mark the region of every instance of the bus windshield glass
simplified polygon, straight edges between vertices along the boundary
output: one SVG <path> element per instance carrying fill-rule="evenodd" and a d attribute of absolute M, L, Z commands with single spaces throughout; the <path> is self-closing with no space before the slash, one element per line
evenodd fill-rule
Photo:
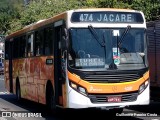
<path fill-rule="evenodd" d="M 98 29 L 100 28 L 92 28 L 94 32 L 94 33 L 88 28 L 73 28 L 69 30 L 70 35 L 69 36 L 70 41 L 68 58 L 69 60 L 69 65 L 71 68 L 78 69 L 97 69 L 99 70 L 104 69 L 108 69 L 109 71 L 111 64 L 115 64 L 117 69 L 120 70 L 141 69 L 145 68 L 147 64 L 146 59 L 146 52 L 145 54 L 146 48 L 146 37 L 145 29 L 139 28 L 130 28 L 126 34 L 124 35 L 126 28 L 112 28 L 114 29 L 109 28 L 105 29 L 105 28 Z M 101 44 L 99 43 L 103 43 L 103 45 Z"/>

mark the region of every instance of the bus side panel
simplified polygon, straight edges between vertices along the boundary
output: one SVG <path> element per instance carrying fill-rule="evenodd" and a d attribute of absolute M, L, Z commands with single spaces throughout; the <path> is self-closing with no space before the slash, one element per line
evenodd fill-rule
<path fill-rule="evenodd" d="M 53 69 L 54 71 L 53 63 L 49 64 L 46 64 L 46 60 L 49 59 L 49 60 L 53 60 L 53 56 L 48 56 L 44 57 L 40 57 L 40 58 L 35 60 L 35 62 L 37 65 L 36 66 L 38 67 L 36 67 L 38 71 L 38 68 L 40 68 L 40 78 L 36 78 L 39 80 L 37 80 L 38 94 L 38 98 L 40 103 L 45 104 L 46 102 L 46 85 L 48 80 L 50 80 L 52 82 L 52 86 L 54 84 L 53 77 L 54 79 L 54 74 Z M 37 63 L 39 62 L 39 66 Z"/>
<path fill-rule="evenodd" d="M 26 94 L 27 88 L 27 83 L 26 79 L 27 79 L 26 69 L 27 59 L 17 59 L 13 60 L 13 93 L 16 94 L 16 80 L 19 80 L 21 93 L 21 97 L 23 98 L 27 98 L 27 92 Z"/>
<path fill-rule="evenodd" d="M 42 103 L 44 102 L 45 94 L 45 89 L 44 89 L 45 87 L 46 77 L 41 77 L 43 76 L 42 71 L 43 71 L 42 69 L 44 68 L 44 64 L 43 60 L 39 57 L 35 57 L 31 58 L 27 58 L 26 70 L 27 76 L 27 82 L 26 86 L 27 90 L 26 91 L 26 95 L 27 99 L 38 102 L 38 101 Z"/>
<path fill-rule="evenodd" d="M 53 67 L 52 63 L 51 65 L 46 65 L 46 59 L 53 59 L 53 57 L 35 57 L 33 58 L 28 58 L 27 61 L 27 66 L 28 68 L 26 69 L 27 77 L 27 97 L 29 100 L 36 101 L 40 103 L 45 104 L 46 102 L 46 84 L 48 80 L 52 81 L 52 85 L 53 83 Z"/>
<path fill-rule="evenodd" d="M 37 88 L 37 81 L 35 80 L 39 79 L 40 75 L 39 76 L 39 72 L 38 72 L 34 69 L 38 67 L 36 67 L 39 63 L 38 61 L 36 64 L 36 59 L 39 59 L 37 58 L 28 58 L 27 61 L 27 67 L 28 65 L 27 74 L 27 94 L 29 99 L 33 101 L 37 101 L 38 103 Z"/>
<path fill-rule="evenodd" d="M 18 75 L 20 83 L 21 91 L 21 96 L 24 98 L 28 97 L 27 96 L 27 76 L 26 69 L 27 63 L 27 59 L 20 59 L 18 62 L 18 70 L 19 74 Z"/>
<path fill-rule="evenodd" d="M 34 57 L 32 58 L 19 59 L 13 60 L 13 91 L 15 95 L 16 93 L 16 79 L 18 78 L 20 83 L 21 95 L 21 97 L 26 99 L 45 104 L 46 102 L 45 98 L 46 96 L 45 94 L 46 90 L 46 86 L 47 80 L 51 80 L 52 84 L 54 84 L 53 81 L 53 65 L 46 65 L 46 58 L 53 59 L 53 57 Z M 9 84 L 7 83 L 9 80 L 7 73 L 6 76 L 6 86 L 9 87 Z"/>

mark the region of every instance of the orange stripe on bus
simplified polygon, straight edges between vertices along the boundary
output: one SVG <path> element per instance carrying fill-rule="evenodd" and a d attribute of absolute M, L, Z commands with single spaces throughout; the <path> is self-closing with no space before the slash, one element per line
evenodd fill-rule
<path fill-rule="evenodd" d="M 128 92 L 137 91 L 139 90 L 139 86 L 147 80 L 149 79 L 149 72 L 150 71 L 146 72 L 142 78 L 136 80 L 136 81 L 121 83 L 90 83 L 81 79 L 80 77 L 76 75 L 69 72 L 68 73 L 69 80 L 70 80 L 75 83 L 76 83 L 81 86 L 85 88 L 86 88 L 87 92 L 90 93 L 119 93 Z"/>

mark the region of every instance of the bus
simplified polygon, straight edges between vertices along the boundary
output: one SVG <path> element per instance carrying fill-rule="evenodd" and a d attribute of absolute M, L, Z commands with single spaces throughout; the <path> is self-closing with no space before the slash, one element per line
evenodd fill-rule
<path fill-rule="evenodd" d="M 141 11 L 125 9 L 97 8 L 89 8 L 87 9 L 81 9 L 69 10 L 48 19 L 41 20 L 37 22 L 27 26 L 20 30 L 9 35 L 5 39 L 5 85 L 8 91 L 16 95 L 18 100 L 22 98 L 44 104 L 53 110 L 58 107 L 65 108 L 81 109 L 86 108 L 94 108 L 119 111 L 123 111 L 123 108 L 127 106 L 138 105 L 148 105 L 150 97 L 149 92 L 149 71 L 147 55 L 146 23 L 144 15 Z"/>

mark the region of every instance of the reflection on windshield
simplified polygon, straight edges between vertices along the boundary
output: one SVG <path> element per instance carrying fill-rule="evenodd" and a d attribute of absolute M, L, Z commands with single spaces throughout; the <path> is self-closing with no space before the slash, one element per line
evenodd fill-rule
<path fill-rule="evenodd" d="M 142 58 L 142 53 L 144 57 L 146 54 L 144 53 L 145 49 L 145 38 L 144 33 L 145 35 L 144 29 L 137 29 L 131 28 L 128 32 L 123 39 L 123 41 L 121 44 L 121 46 L 117 47 L 118 43 L 117 38 L 120 39 L 126 28 L 122 29 L 100 29 L 94 28 L 94 29 L 99 40 L 96 40 L 94 36 L 88 28 L 79 29 L 73 28 L 75 29 L 70 29 L 70 35 L 69 56 L 68 55 L 69 62 L 69 66 L 73 68 L 80 69 L 104 69 L 109 68 L 109 65 L 114 62 L 115 65 L 116 63 L 117 69 L 141 69 L 145 67 L 146 67 L 144 63 L 145 61 L 143 56 Z M 105 47 L 97 42 L 102 41 L 105 43 Z"/>

